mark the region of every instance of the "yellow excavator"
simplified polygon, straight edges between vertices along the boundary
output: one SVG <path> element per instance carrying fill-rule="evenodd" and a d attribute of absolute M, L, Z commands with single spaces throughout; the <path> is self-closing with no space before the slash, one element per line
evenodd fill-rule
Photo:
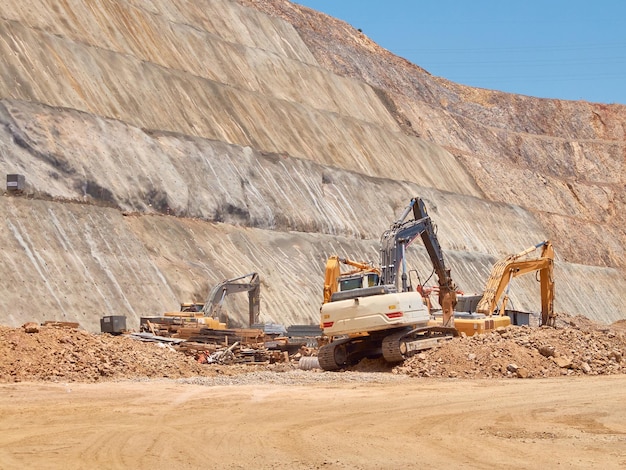
<path fill-rule="evenodd" d="M 493 267 L 482 296 L 476 308 L 477 312 L 491 317 L 497 309 L 500 315 L 504 314 L 508 300 L 508 289 L 513 278 L 534 272 L 538 273 L 541 292 L 541 325 L 554 326 L 556 317 L 553 307 L 554 297 L 554 275 L 553 271 L 554 261 L 554 248 L 548 239 L 517 254 L 509 256 L 497 262 Z M 540 248 L 542 249 L 541 254 L 538 258 L 530 259 L 525 257 Z M 498 303 L 503 296 L 502 303 L 498 308 Z"/>
<path fill-rule="evenodd" d="M 190 303 L 181 303 L 181 312 L 167 312 L 164 316 L 196 318 L 198 322 L 207 325 L 208 328 L 215 329 L 226 329 L 228 322 L 226 318 L 222 318 L 221 311 L 226 296 L 242 292 L 248 292 L 248 323 L 250 327 L 259 322 L 260 300 L 260 278 L 257 272 L 253 272 L 248 274 L 225 280 L 214 286 L 211 290 L 205 302 L 201 303 L 194 302 Z"/>
<path fill-rule="evenodd" d="M 248 292 L 249 316 L 248 323 L 250 327 L 259 322 L 260 298 L 260 278 L 257 272 L 253 272 L 234 278 L 225 280 L 212 288 L 207 299 L 202 308 L 202 311 L 205 317 L 216 318 L 220 318 L 220 313 L 224 300 L 227 295 L 244 292 Z"/>

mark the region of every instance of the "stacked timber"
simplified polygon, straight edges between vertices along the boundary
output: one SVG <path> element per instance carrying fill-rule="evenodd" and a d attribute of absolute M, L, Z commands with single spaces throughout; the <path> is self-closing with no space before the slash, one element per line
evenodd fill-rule
<path fill-rule="evenodd" d="M 237 342 L 247 345 L 254 344 L 262 344 L 265 340 L 265 336 L 263 331 L 258 329 L 229 329 L 219 330 L 208 328 L 198 328 L 197 334 L 190 334 L 187 340 L 192 342 L 231 345 Z"/>
<path fill-rule="evenodd" d="M 173 313 L 165 313 L 164 316 L 141 317 L 140 322 L 140 332 L 149 332 L 155 335 L 166 337 L 173 337 L 185 339 L 200 334 L 201 329 L 206 328 L 218 330 L 225 329 L 225 324 L 215 319 L 191 312 L 177 312 Z"/>

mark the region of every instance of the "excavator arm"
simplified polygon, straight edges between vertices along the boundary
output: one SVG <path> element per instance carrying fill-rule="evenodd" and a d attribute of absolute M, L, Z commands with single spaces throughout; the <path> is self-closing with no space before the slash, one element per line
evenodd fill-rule
<path fill-rule="evenodd" d="M 219 312 L 225 297 L 231 294 L 243 292 L 248 292 L 249 300 L 249 325 L 251 326 L 258 322 L 260 306 L 260 279 L 258 273 L 249 273 L 249 274 L 226 280 L 213 287 L 209 294 L 202 310 L 204 316 L 213 317 L 219 317 Z M 247 278 L 250 279 L 246 282 L 239 282 Z"/>
<path fill-rule="evenodd" d="M 426 231 L 421 234 L 423 243 L 428 253 L 436 273 L 439 287 L 439 296 L 438 300 L 442 309 L 444 326 L 452 326 L 452 321 L 457 300 L 457 286 L 451 276 L 451 270 L 446 266 L 442 250 L 437 238 L 435 228 L 431 221 L 429 222 Z M 426 218 L 430 221 L 427 212 L 425 205 L 422 199 L 418 199 L 417 203 L 413 206 L 414 218 Z"/>
<path fill-rule="evenodd" d="M 446 266 L 442 250 L 437 237 L 435 227 L 427 212 L 424 202 L 421 198 L 413 198 L 398 220 L 393 223 L 389 230 L 385 231 L 381 238 L 381 280 L 383 284 L 396 284 L 398 280 L 398 273 L 401 271 L 402 291 L 408 290 L 407 274 L 405 256 L 405 249 L 420 235 L 438 278 L 439 290 L 439 303 L 442 307 L 443 317 L 443 326 L 452 326 L 453 314 L 456 303 L 456 285 L 450 276 L 450 269 Z M 404 221 L 412 210 L 414 220 Z"/>
<path fill-rule="evenodd" d="M 554 279 L 553 275 L 554 251 L 550 241 L 544 241 L 515 255 L 511 255 L 496 263 L 487 282 L 483 295 L 477 306 L 477 311 L 490 316 L 495 312 L 498 303 L 513 278 L 533 272 L 539 272 L 542 312 L 541 325 L 554 326 L 555 318 L 553 309 L 554 293 Z M 522 260 L 520 259 L 539 248 L 543 248 L 540 258 Z M 506 304 L 506 295 L 499 313 L 503 314 Z"/>

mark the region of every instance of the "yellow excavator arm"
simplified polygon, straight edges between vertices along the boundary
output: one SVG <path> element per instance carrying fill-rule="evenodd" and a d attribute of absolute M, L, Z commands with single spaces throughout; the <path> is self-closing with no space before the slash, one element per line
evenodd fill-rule
<path fill-rule="evenodd" d="M 493 314 L 502 295 L 513 278 L 532 272 L 539 272 L 541 292 L 542 316 L 541 324 L 554 326 L 555 318 L 553 309 L 554 291 L 554 279 L 553 275 L 554 251 L 550 241 L 544 241 L 517 254 L 508 256 L 494 265 L 481 299 L 478 304 L 477 311 L 489 316 Z M 521 258 L 541 247 L 542 251 L 540 258 L 521 260 Z M 505 314 L 506 296 L 500 309 L 500 315 Z"/>

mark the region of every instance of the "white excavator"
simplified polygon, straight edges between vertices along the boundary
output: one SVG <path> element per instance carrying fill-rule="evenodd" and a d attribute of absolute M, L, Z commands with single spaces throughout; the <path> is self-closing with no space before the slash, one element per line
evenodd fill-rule
<path fill-rule="evenodd" d="M 463 333 L 469 336 L 487 332 L 512 324 L 506 308 L 510 283 L 513 278 L 532 272 L 537 272 L 541 286 L 541 325 L 554 326 L 556 316 L 553 309 L 554 291 L 554 251 L 550 242 L 545 241 L 516 254 L 508 256 L 495 264 L 482 295 L 463 295 L 452 279 L 437 238 L 435 227 L 421 198 L 413 198 L 400 217 L 382 234 L 380 246 L 380 268 L 369 262 L 363 262 L 332 256 L 327 261 L 324 286 L 324 297 L 321 309 L 321 325 L 324 335 L 331 341 L 320 348 L 318 355 L 319 365 L 325 370 L 338 370 L 357 363 L 364 358 L 384 357 L 387 362 L 398 362 L 421 350 L 431 348 L 441 341 Z M 436 273 L 438 286 L 427 288 L 420 284 L 413 288 L 407 271 L 405 250 L 419 236 L 422 240 Z M 437 291 L 440 311 L 431 310 L 429 294 Z M 543 249 L 539 258 L 529 259 L 528 255 L 539 248 Z M 341 273 L 342 264 L 352 267 L 350 271 Z M 412 211 L 413 219 L 406 220 Z"/>
<path fill-rule="evenodd" d="M 443 254 L 436 235 L 435 227 L 427 213 L 424 203 L 420 198 L 413 198 L 402 214 L 381 236 L 380 257 L 380 267 L 333 256 L 327 262 L 324 290 L 324 302 L 321 308 L 321 328 L 330 341 L 319 349 L 318 357 L 321 368 L 325 370 L 337 370 L 357 363 L 364 358 L 384 357 L 387 362 L 398 362 L 417 351 L 431 347 L 442 338 L 456 336 L 458 332 L 454 325 L 454 311 L 457 288 L 445 263 Z M 406 264 L 406 248 L 420 236 L 431 260 L 438 283 L 439 304 L 442 312 L 441 322 L 434 322 L 421 294 L 411 286 Z M 341 262 L 356 268 L 345 274 L 340 273 Z M 414 218 L 406 220 L 411 212 Z"/>

